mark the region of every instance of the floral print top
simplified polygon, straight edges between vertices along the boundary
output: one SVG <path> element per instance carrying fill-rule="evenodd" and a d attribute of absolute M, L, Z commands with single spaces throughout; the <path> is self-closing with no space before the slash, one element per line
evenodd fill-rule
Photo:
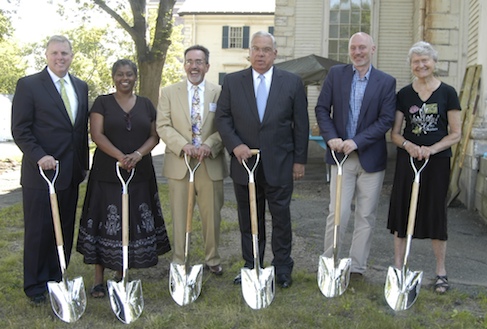
<path fill-rule="evenodd" d="M 460 110 L 460 103 L 456 92 L 453 87 L 442 82 L 426 101 L 422 100 L 413 88 L 411 84 L 406 86 L 399 91 L 397 95 L 397 110 L 404 114 L 406 124 L 404 128 L 403 135 L 406 139 L 418 145 L 432 145 L 440 140 L 448 134 L 448 119 L 447 112 L 450 110 Z M 450 157 L 452 155 L 450 147 L 434 156 Z"/>

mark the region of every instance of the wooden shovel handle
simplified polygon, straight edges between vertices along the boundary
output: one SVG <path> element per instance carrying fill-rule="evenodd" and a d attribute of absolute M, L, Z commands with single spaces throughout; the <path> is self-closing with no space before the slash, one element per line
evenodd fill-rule
<path fill-rule="evenodd" d="M 408 219 L 407 234 L 412 236 L 414 232 L 415 222 L 416 216 L 417 206 L 419 191 L 419 183 L 417 182 L 413 182 L 412 189 Z"/>
<path fill-rule="evenodd" d="M 335 218 L 334 216 L 335 222 L 335 226 L 339 226 L 340 224 L 341 216 L 341 205 L 342 185 L 342 180 L 343 176 L 344 175 L 340 174 L 336 176 L 336 181 L 335 208 Z"/>
<path fill-rule="evenodd" d="M 251 181 L 248 185 L 249 195 L 250 209 L 251 225 L 251 229 L 252 235 L 257 235 L 258 233 L 257 209 L 256 200 L 256 194 L 255 183 Z"/>
<path fill-rule="evenodd" d="M 192 221 L 194 205 L 194 192 L 195 194 L 194 182 L 190 181 L 188 187 L 188 199 L 187 210 L 186 229 L 186 233 L 188 233 L 192 232 Z"/>
<path fill-rule="evenodd" d="M 64 245 L 63 239 L 63 235 L 61 226 L 59 210 L 58 204 L 57 195 L 56 193 L 51 193 L 50 195 L 51 207 L 52 212 L 54 229 L 55 233 L 56 245 L 59 247 Z"/>
<path fill-rule="evenodd" d="M 129 197 L 127 193 L 123 193 L 125 194 L 122 194 L 122 245 L 124 246 L 128 246 L 129 244 Z"/>

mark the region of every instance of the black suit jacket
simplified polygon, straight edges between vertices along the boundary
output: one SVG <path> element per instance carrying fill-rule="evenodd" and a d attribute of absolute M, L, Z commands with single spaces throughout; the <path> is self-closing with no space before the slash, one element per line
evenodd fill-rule
<path fill-rule="evenodd" d="M 16 143 L 23 153 L 21 172 L 21 184 L 25 187 L 32 188 L 47 189 L 47 184 L 40 175 L 37 163 L 44 155 L 51 155 L 59 161 L 60 167 L 59 174 L 56 184 L 56 189 L 65 189 L 71 184 L 78 184 L 82 182 L 88 169 L 88 136 L 87 130 L 88 110 L 87 83 L 71 75 L 69 75 L 78 98 L 78 110 L 74 125 L 70 121 L 61 97 L 46 68 L 40 72 L 19 79 L 12 103 L 12 134 Z"/>
<path fill-rule="evenodd" d="M 309 122 L 307 108 L 307 99 L 303 84 L 299 76 L 274 67 L 264 118 L 260 123 L 257 107 L 251 68 L 229 74 L 225 76 L 220 96 L 217 104 L 216 117 L 217 128 L 226 148 L 231 155 L 235 147 L 241 144 L 246 144 L 249 148 L 261 149 L 261 164 L 264 170 L 267 182 L 273 186 L 277 186 L 292 183 L 292 168 L 294 163 L 306 164 L 307 160 L 309 129 Z M 230 171 L 231 177 L 236 183 L 244 185 L 248 183 L 248 174 L 236 158 L 232 155 Z"/>

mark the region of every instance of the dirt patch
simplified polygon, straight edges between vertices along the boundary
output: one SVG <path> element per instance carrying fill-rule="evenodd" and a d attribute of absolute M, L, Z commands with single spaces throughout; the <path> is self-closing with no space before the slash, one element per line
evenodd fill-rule
<path fill-rule="evenodd" d="M 0 175 L 6 172 L 12 171 L 20 169 L 21 163 L 17 161 L 10 159 L 6 158 L 8 159 L 1 159 L 0 162 Z"/>

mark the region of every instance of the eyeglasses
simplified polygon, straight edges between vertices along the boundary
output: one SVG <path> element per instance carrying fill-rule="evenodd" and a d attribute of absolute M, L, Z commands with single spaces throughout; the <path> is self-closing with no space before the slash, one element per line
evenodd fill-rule
<path fill-rule="evenodd" d="M 185 60 L 185 65 L 191 65 L 196 64 L 197 66 L 201 66 L 207 63 L 206 62 L 205 60 L 198 59 L 196 60 Z"/>
<path fill-rule="evenodd" d="M 124 118 L 125 118 L 126 126 L 127 131 L 131 131 L 132 126 L 131 124 L 130 113 L 125 113 Z"/>
<path fill-rule="evenodd" d="M 269 47 L 260 48 L 255 46 L 252 46 L 251 49 L 252 52 L 256 52 L 257 53 L 261 51 L 265 54 L 269 54 L 269 53 L 273 52 L 273 48 Z"/>

